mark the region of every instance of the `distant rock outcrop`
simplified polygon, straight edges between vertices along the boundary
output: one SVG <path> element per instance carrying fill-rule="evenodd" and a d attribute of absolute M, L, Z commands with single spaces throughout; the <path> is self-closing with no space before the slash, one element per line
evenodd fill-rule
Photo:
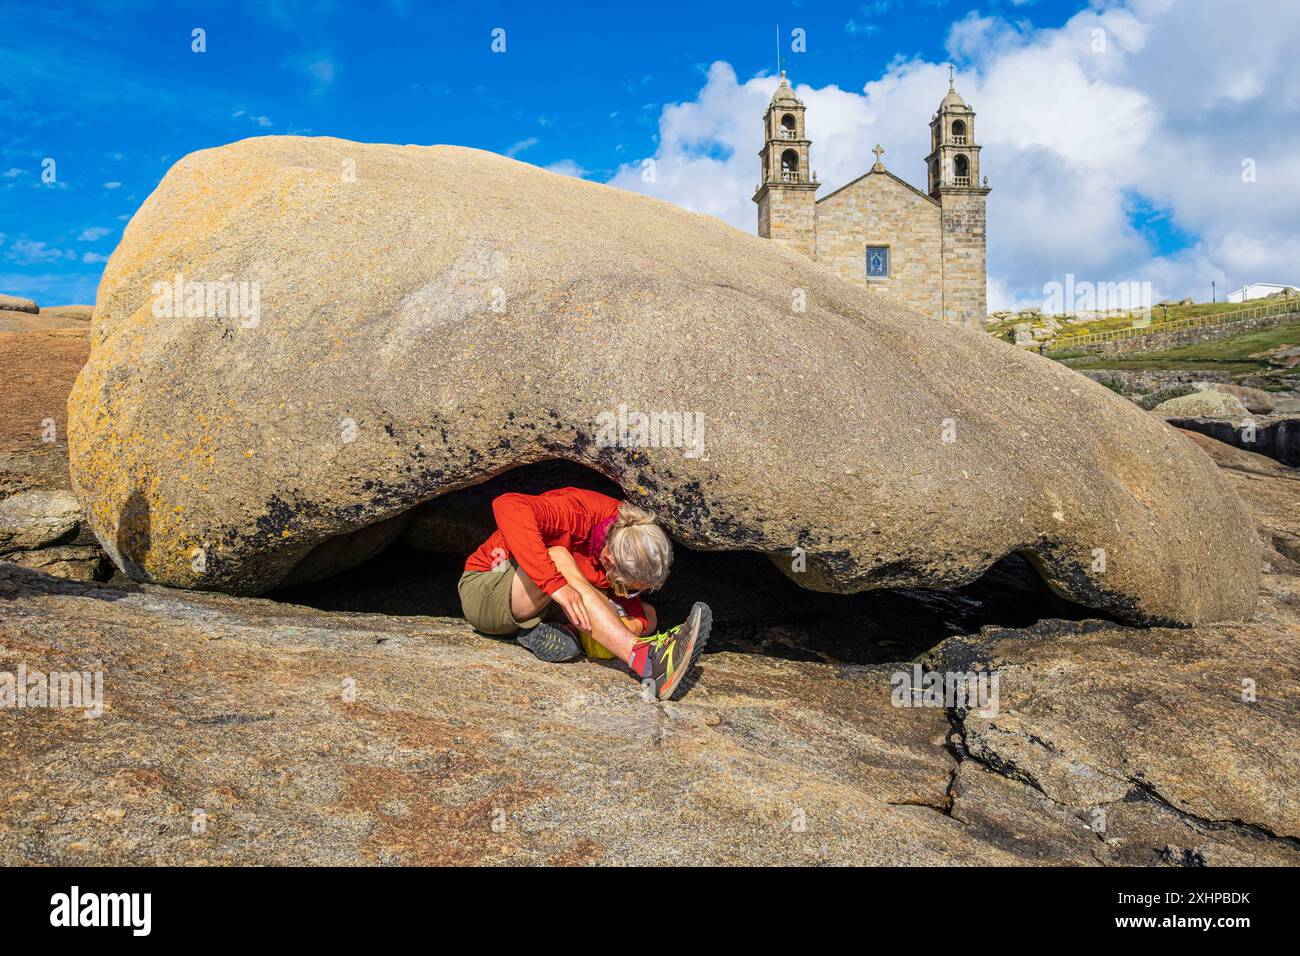
<path fill-rule="evenodd" d="M 329 138 L 262 137 L 192 154 L 175 165 L 128 226 L 103 276 L 91 354 L 68 403 L 72 480 L 101 544 L 133 579 L 246 594 L 344 569 L 401 536 L 419 504 L 521 465 L 555 457 L 583 464 L 615 480 L 632 500 L 655 507 L 676 538 L 696 548 L 766 552 L 800 585 L 844 592 L 887 586 L 947 587 L 973 580 L 1007 552 L 1026 553 L 1057 592 L 1131 621 L 1192 623 L 1250 615 L 1260 572 L 1256 539 L 1239 501 L 1204 455 L 1163 422 L 1070 370 L 984 335 L 929 321 L 837 278 L 798 254 L 657 200 L 550 173 L 475 149 L 358 144 Z M 640 412 L 666 428 L 639 428 Z"/>
<path fill-rule="evenodd" d="M 34 300 L 4 294 L 0 294 L 0 311 L 22 312 L 32 314 L 38 314 L 41 310 Z"/>
<path fill-rule="evenodd" d="M 1198 382 L 1194 387 L 1199 391 L 1215 391 L 1236 397 L 1245 407 L 1247 411 L 1257 414 L 1267 414 L 1273 412 L 1275 407 L 1275 399 L 1273 395 L 1263 389 L 1226 383 Z"/>
<path fill-rule="evenodd" d="M 0 560 L 63 578 L 88 581 L 105 578 L 108 567 L 104 554 L 94 541 L 80 539 L 78 534 L 82 521 L 81 509 L 75 497 L 67 491 L 55 489 L 25 490 L 0 500 Z"/>
<path fill-rule="evenodd" d="M 81 520 L 81 509 L 75 497 L 66 491 L 54 490 L 32 490 L 10 496 L 0 501 L 0 555 L 15 551 L 37 549 L 56 543 L 74 534 Z"/>
<path fill-rule="evenodd" d="M 1235 395 L 1211 389 L 1193 392 L 1167 400 L 1155 406 L 1154 411 L 1160 415 L 1186 417 L 1241 418 L 1247 414 L 1247 409 Z"/>
<path fill-rule="evenodd" d="M 1284 345 L 1253 354 L 1249 357 L 1262 360 L 1275 367 L 1285 369 L 1290 369 L 1300 363 L 1300 346 L 1292 345 Z"/>
<path fill-rule="evenodd" d="M 11 297 L 0 296 L 0 332 L 29 332 L 74 329 L 88 330 L 93 310 L 92 306 L 73 305 L 50 307 L 38 310 L 35 303 L 28 300 L 16 300 Z M 31 309 L 18 309 L 3 305 L 4 300 L 30 303 Z"/>

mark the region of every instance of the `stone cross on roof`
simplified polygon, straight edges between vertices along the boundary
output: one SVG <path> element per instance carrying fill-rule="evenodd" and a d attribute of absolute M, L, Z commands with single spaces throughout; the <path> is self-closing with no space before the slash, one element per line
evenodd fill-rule
<path fill-rule="evenodd" d="M 876 161 L 873 167 L 873 171 L 879 171 L 884 169 L 883 163 L 881 157 L 885 151 L 881 145 L 877 144 L 873 151 L 876 156 Z"/>

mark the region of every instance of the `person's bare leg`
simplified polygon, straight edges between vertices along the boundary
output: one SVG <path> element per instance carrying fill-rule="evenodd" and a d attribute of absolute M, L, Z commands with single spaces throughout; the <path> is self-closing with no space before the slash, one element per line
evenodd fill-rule
<path fill-rule="evenodd" d="M 574 612 L 586 617 L 591 627 L 590 633 L 595 640 L 627 665 L 643 682 L 643 690 L 647 683 L 653 685 L 654 696 L 660 700 L 675 700 L 687 687 L 686 679 L 693 671 L 711 628 L 711 610 L 702 602 L 695 602 L 684 624 L 658 636 L 656 641 L 639 641 L 607 598 L 582 575 L 570 554 L 563 547 L 550 547 L 548 552 L 567 584 L 581 599 L 581 613 L 566 593 L 560 600 L 562 604 L 574 605 Z M 658 621 L 654 608 L 643 603 L 652 633 Z"/>
<path fill-rule="evenodd" d="M 571 554 L 564 547 L 555 546 L 548 548 L 548 553 L 568 585 L 580 595 L 590 626 L 589 633 L 595 641 L 625 663 L 629 663 L 637 644 L 637 636 L 628 626 L 612 605 L 610 599 L 586 579 L 576 565 Z M 655 622 L 654 611 L 652 607 L 646 612 L 650 624 L 649 633 L 653 633 Z"/>
<path fill-rule="evenodd" d="M 511 612 L 516 622 L 528 620 L 539 615 L 550 603 L 552 599 L 525 574 L 516 570 L 511 588 Z"/>
<path fill-rule="evenodd" d="M 548 552 L 568 584 L 580 593 L 591 626 L 590 632 L 593 639 L 625 663 L 629 661 L 635 645 L 635 637 L 611 605 L 609 599 L 583 576 L 566 549 L 557 546 L 549 548 Z"/>
<path fill-rule="evenodd" d="M 591 634 L 596 641 L 625 663 L 629 660 L 635 643 L 635 637 L 622 621 L 603 594 L 588 582 L 575 580 L 571 583 L 581 591 L 592 627 Z M 511 612 L 516 621 L 527 620 L 538 615 L 550 604 L 552 599 L 525 574 L 516 571 L 511 589 Z"/>
<path fill-rule="evenodd" d="M 628 628 L 603 594 L 593 586 L 585 582 L 572 582 L 584 598 L 584 603 L 591 626 L 591 634 L 593 639 L 626 664 L 630 660 L 635 644 L 636 637 Z"/>

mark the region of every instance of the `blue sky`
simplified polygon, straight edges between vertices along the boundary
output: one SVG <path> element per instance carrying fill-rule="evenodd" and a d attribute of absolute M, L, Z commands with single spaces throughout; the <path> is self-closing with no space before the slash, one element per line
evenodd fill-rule
<path fill-rule="evenodd" d="M 718 60 L 728 65 L 742 84 L 775 67 L 776 27 L 806 30 L 808 52 L 786 54 L 793 80 L 814 90 L 863 91 L 865 84 L 954 61 L 970 87 L 998 65 L 987 58 L 1010 44 L 1043 44 L 1090 6 L 1077 1 L 872 0 L 866 3 L 458 3 L 454 4 L 261 2 L 208 4 L 178 2 L 30 3 L 0 2 L 0 259 L 0 291 L 37 297 L 42 303 L 91 302 L 102 267 L 127 220 L 176 160 L 189 151 L 263 134 L 332 135 L 362 141 L 476 146 L 607 182 L 625 165 L 660 152 L 665 106 L 701 99 Z M 1122 190 L 1127 241 L 1164 260 L 1196 248 L 1202 239 L 1196 222 L 1181 221 L 1177 204 L 1138 183 Z M 1032 288 L 1069 262 L 1019 267 L 1008 244 L 1001 281 L 1019 291 Z M 994 194 L 1012 203 L 1018 184 L 1003 167 Z M 706 135 L 694 148 L 726 154 L 736 146 Z M 492 53 L 492 30 L 505 28 L 506 53 Z M 191 51 L 193 28 L 206 30 L 206 53 Z M 54 159 L 56 182 L 41 182 L 42 162 Z M 965 33 L 978 34 L 979 52 L 963 48 Z M 921 136 L 928 116 L 908 117 Z M 909 179 L 920 181 L 921 171 L 905 167 Z M 816 151 L 817 118 L 809 107 Z M 927 73 L 927 91 L 940 81 Z"/>

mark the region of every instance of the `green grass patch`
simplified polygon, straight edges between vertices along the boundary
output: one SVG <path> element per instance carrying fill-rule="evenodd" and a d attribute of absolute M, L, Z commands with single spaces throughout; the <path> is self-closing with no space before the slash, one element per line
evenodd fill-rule
<path fill-rule="evenodd" d="M 1100 370 L 1139 370 L 1144 369 L 1218 371 L 1247 374 L 1272 370 L 1266 363 L 1248 356 L 1284 345 L 1300 345 L 1300 319 L 1274 327 L 1255 330 L 1228 338 L 1157 351 L 1128 353 L 1110 356 L 1096 354 L 1074 358 L 1067 353 L 1052 357 L 1067 362 L 1072 368 Z"/>
<path fill-rule="evenodd" d="M 1144 321 L 1143 325 L 1155 325 L 1190 318 L 1200 317 L 1241 310 L 1247 307 L 1241 303 L 1200 303 L 1185 306 L 1177 305 L 1167 307 L 1153 306 L 1149 316 L 1149 321 Z M 1119 315 L 1084 323 L 1068 325 L 1059 335 L 1078 335 L 1116 331 L 1133 327 L 1139 318 L 1135 315 Z"/>
<path fill-rule="evenodd" d="M 1119 331 L 1139 325 L 1146 327 L 1185 319 L 1217 315 L 1276 304 L 1279 300 L 1257 300 L 1252 303 L 1197 303 L 1189 305 L 1152 306 L 1149 316 L 1144 317 L 1137 313 L 1121 314 L 1076 324 L 1068 321 L 1069 316 L 1051 316 L 1063 326 L 1057 336 L 1062 337 Z M 1015 326 L 1019 324 L 1027 324 L 1032 328 L 1042 327 L 1049 317 L 1041 316 L 1036 319 L 1022 318 L 1015 314 L 1007 318 L 988 323 L 985 328 L 986 332 L 1001 338 L 1010 339 Z"/>

